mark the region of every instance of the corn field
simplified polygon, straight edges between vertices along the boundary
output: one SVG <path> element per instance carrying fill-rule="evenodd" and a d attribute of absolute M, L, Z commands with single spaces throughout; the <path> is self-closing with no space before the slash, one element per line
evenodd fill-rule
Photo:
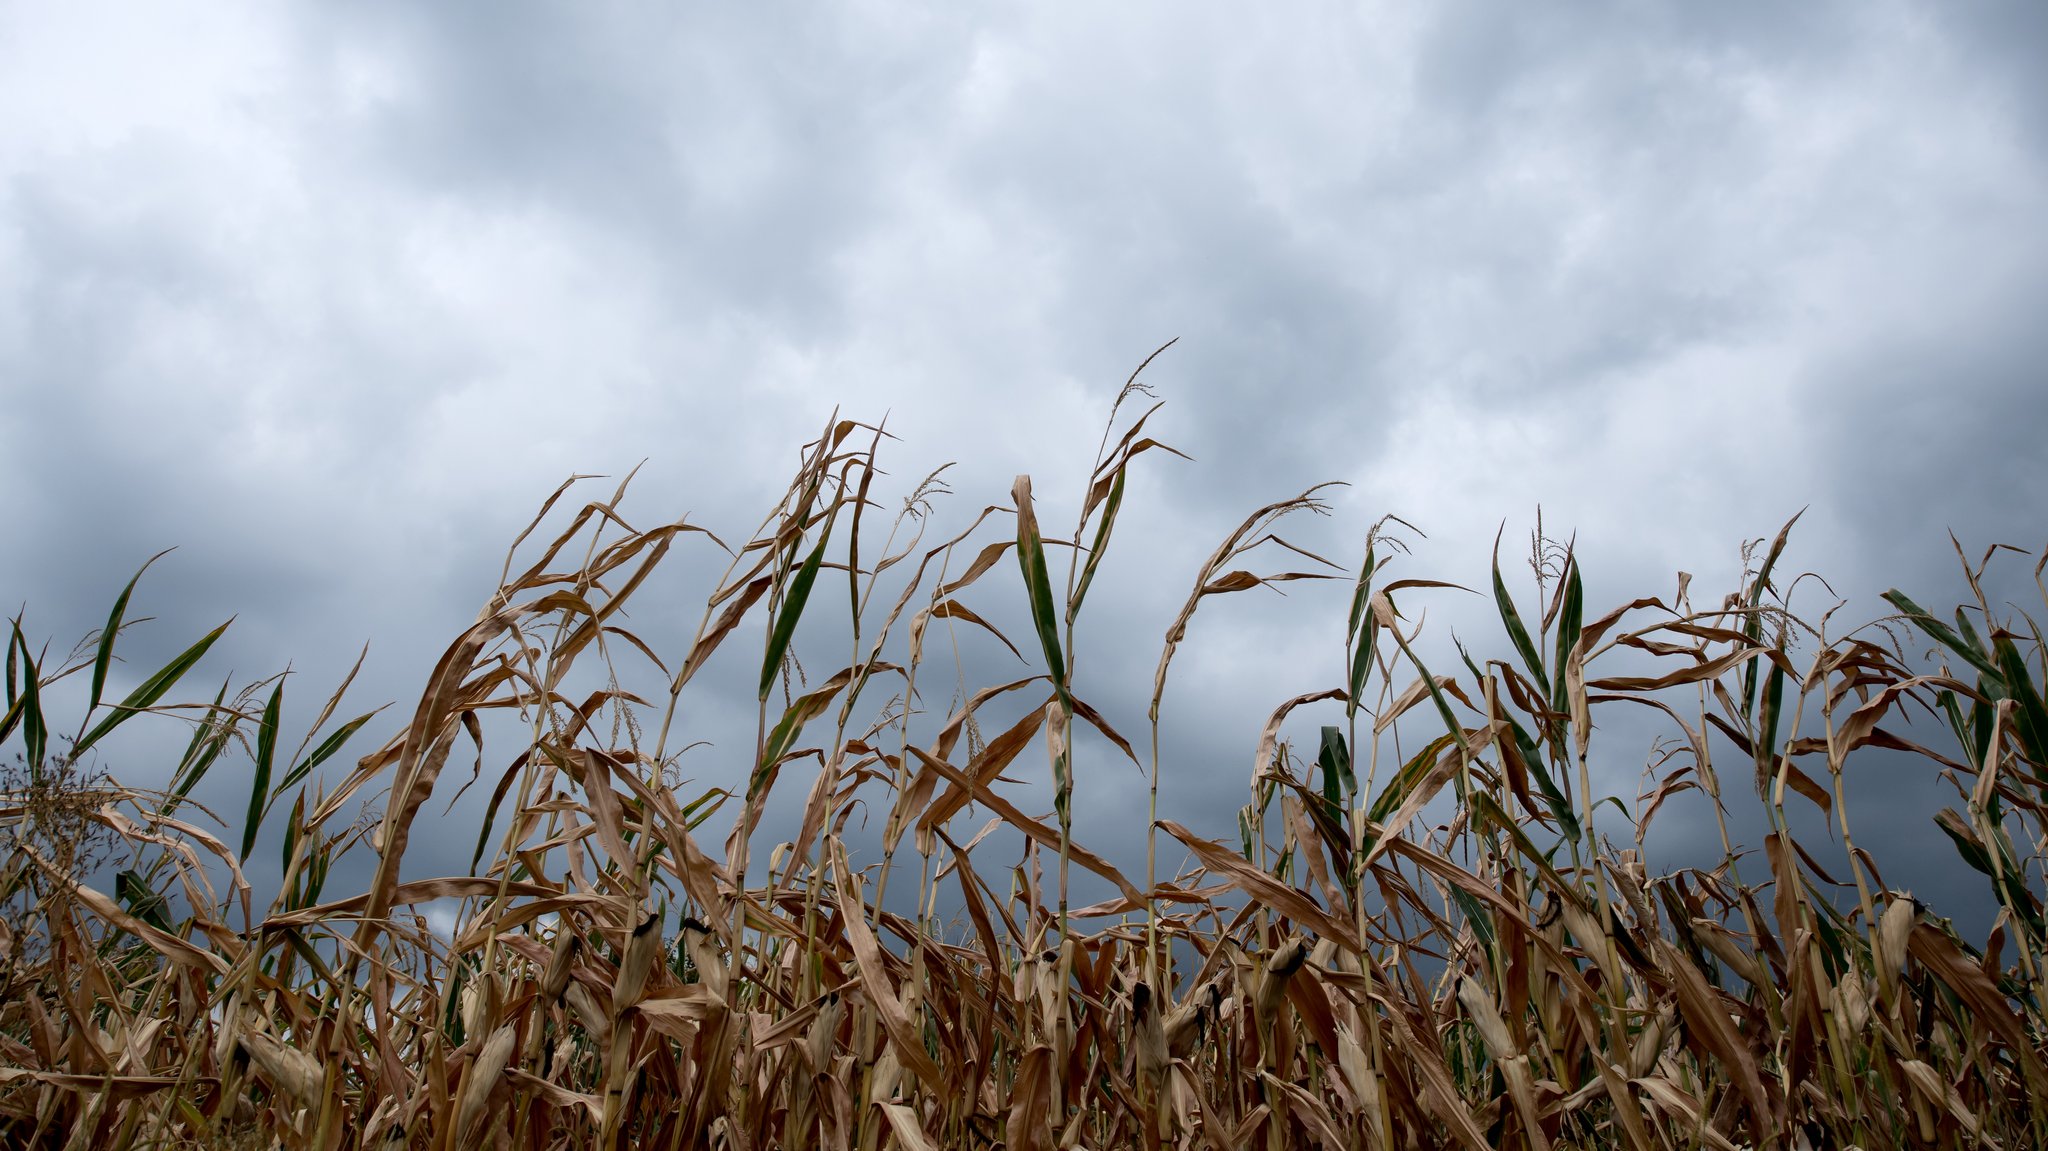
<path fill-rule="evenodd" d="M 1029 476 L 950 538 L 934 538 L 936 474 L 893 513 L 874 496 L 882 429 L 836 417 L 809 446 L 785 495 L 744 541 L 684 521 L 635 528 L 615 495 L 574 508 L 559 489 L 508 553 L 502 586 L 441 656 L 400 730 L 373 750 L 337 690 L 295 752 L 281 735 L 282 677 L 180 708 L 165 702 L 222 632 L 216 629 L 116 702 L 108 685 L 134 582 L 70 658 L 51 658 L 14 622 L 7 655 L 0 940 L 0 1142 L 25 1148 L 1186 1148 L 1190 1149 L 2034 1147 L 2048 1145 L 2048 937 L 2042 868 L 2048 727 L 2041 632 L 1983 597 L 1941 616 L 1890 592 L 1892 615 L 1855 629 L 1791 614 L 1778 564 L 1794 524 L 1761 544 L 1728 594 L 1587 605 L 1576 555 L 1537 538 L 1532 589 L 1492 566 L 1499 649 L 1424 662 L 1416 611 L 1451 583 L 1390 576 L 1405 552 L 1391 517 L 1365 532 L 1356 565 L 1288 544 L 1286 522 L 1330 509 L 1320 488 L 1253 510 L 1194 574 L 1157 580 L 1178 611 L 1161 640 L 1146 714 L 1106 714 L 1079 691 L 1077 634 L 1100 564 L 1111 563 L 1129 475 L 1173 450 L 1149 437 L 1136 375 L 1118 398 L 1067 538 L 1049 534 Z M 1309 578 L 1349 587 L 1324 690 L 1272 703 L 1235 833 L 1159 818 L 1158 795 L 1176 784 L 1160 727 L 1176 657 L 1213 599 Z M 1850 764 L 1884 748 L 1954 783 L 1957 805 L 1933 818 L 2001 908 L 1987 939 L 1967 940 L 1907 893 L 1887 888 L 1848 816 Z M 1144 868 L 1073 837 L 1074 747 L 1083 736 L 1147 777 Z M 681 650 L 660 650 L 627 628 L 624 609 L 678 547 L 709 549 L 726 565 Z M 697 719 L 685 690 L 711 675 L 755 699 L 754 740 L 729 786 L 682 783 L 675 766 Z M 407 851 L 468 772 L 471 743 L 489 800 L 468 873 L 418 878 Z M 92 765 L 101 738 L 142 715 L 190 733 L 162 791 L 129 787 Z M 1595 767 L 1642 762 L 1641 746 L 1596 746 L 1596 716 L 1651 714 L 1672 736 L 1647 793 L 1601 808 Z M 1720 863 L 1659 874 L 1646 863 L 1656 810 L 1685 790 L 1719 821 Z M 1006 647 L 1031 662 L 1012 682 L 960 683 L 953 649 L 973 643 Z M 826 613 L 852 642 L 826 675 L 793 675 L 795 653 Z M 282 884 L 265 908 L 244 873 L 260 832 L 281 845 Z M 250 779 L 246 810 L 205 812 L 192 795 L 208 772 Z M 793 836 L 757 843 L 776 789 L 802 794 Z M 65 679 L 89 704 L 68 739 L 45 706 Z M 1051 811 L 1026 810 L 1025 775 L 1050 784 Z M 430 929 L 423 907 L 456 906 L 452 930 Z"/>

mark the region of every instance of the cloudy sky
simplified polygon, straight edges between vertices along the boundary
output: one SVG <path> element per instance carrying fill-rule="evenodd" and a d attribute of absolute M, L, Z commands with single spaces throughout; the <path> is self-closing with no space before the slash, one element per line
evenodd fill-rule
<path fill-rule="evenodd" d="M 415 698 L 439 649 L 476 615 L 514 534 L 569 473 L 640 474 L 628 513 L 744 535 L 783 488 L 798 448 L 837 409 L 899 435 L 882 460 L 902 486 L 951 460 L 948 534 L 1032 472 L 1049 524 L 1068 524 L 1110 400 L 1140 359 L 1178 336 L 1146 377 L 1167 403 L 1154 428 L 1195 463 L 1154 454 L 1138 465 L 1123 544 L 1084 630 L 1096 696 L 1137 732 L 1160 634 L 1203 556 L 1247 509 L 1329 479 L 1349 482 L 1299 539 L 1353 565 L 1368 525 L 1390 512 L 1422 528 L 1405 572 L 1483 585 L 1493 532 L 1577 534 L 1594 608 L 1670 590 L 1681 569 L 1717 598 L 1740 572 L 1740 547 L 1806 508 L 1786 564 L 1823 573 L 1860 621 L 1886 586 L 1957 602 L 1950 529 L 1970 548 L 2043 543 L 2048 269 L 2048 8 L 2010 4 L 1308 5 L 1262 10 L 1195 4 L 893 6 L 0 4 L 0 600 L 60 648 L 91 628 L 145 557 L 177 544 L 142 585 L 133 672 L 233 614 L 238 620 L 197 681 L 297 668 L 291 700 L 301 725 L 367 641 L 356 709 Z M 1265 712 L 1334 678 L 1341 597 L 1314 589 L 1205 607 L 1168 699 L 1177 758 L 1167 813 L 1226 837 Z M 1911 868 L 1949 855 L 1926 819 L 1934 793 L 1896 779 L 1855 812 Z M 1506 652 L 1483 601 L 1430 600 L 1435 640 Z M 1103 766 L 1082 821 L 1113 837 L 1142 794 L 1130 770 Z M 707 588 L 679 582 L 642 615 L 694 619 Z M 1632 796 L 1649 736 L 1613 747 L 1613 788 Z"/>

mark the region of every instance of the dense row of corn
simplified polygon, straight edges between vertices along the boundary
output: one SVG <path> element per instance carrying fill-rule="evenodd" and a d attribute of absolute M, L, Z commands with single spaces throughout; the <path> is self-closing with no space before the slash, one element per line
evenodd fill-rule
<path fill-rule="evenodd" d="M 1315 491 L 1258 510 L 1214 552 L 1164 639 L 1146 732 L 1122 732 L 1074 689 L 1075 625 L 1116 526 L 1132 459 L 1160 445 L 1112 417 L 1058 580 L 1027 480 L 955 538 L 926 542 L 927 481 L 876 546 L 868 530 L 879 430 L 837 421 L 808 449 L 788 495 L 731 559 L 686 650 L 659 654 L 623 627 L 621 610 L 692 524 L 632 529 L 613 500 L 586 505 L 448 648 L 404 730 L 339 777 L 322 770 L 370 715 L 331 728 L 339 691 L 295 755 L 278 742 L 282 680 L 192 711 L 193 736 L 168 792 L 144 793 L 83 770 L 102 735 L 161 702 L 218 630 L 117 704 L 101 699 L 129 595 L 69 663 L 37 657 L 15 622 L 2 738 L 20 750 L 0 812 L 9 850 L 0 879 L 0 1143 L 57 1147 L 1202 1148 L 2048 1146 L 2041 813 L 2048 752 L 2040 636 L 2004 626 L 1981 597 L 1945 624 L 1894 592 L 1895 627 L 1835 634 L 1791 616 L 1773 578 L 1781 532 L 1724 601 L 1639 599 L 1589 618 L 1571 554 L 1536 549 L 1538 610 L 1524 616 L 1494 567 L 1505 657 L 1425 670 L 1397 601 L 1443 584 L 1382 578 L 1390 538 L 1374 529 L 1353 582 L 1341 682 L 1278 706 L 1234 844 L 1158 819 L 1159 707 L 1175 652 L 1207 598 L 1332 570 L 1272 534 L 1287 515 L 1322 508 Z M 2005 909 L 1980 947 L 1880 880 L 1843 809 L 1846 765 L 1870 747 L 1904 750 L 1957 781 L 1959 806 L 1937 820 Z M 1593 713 L 1630 704 L 1658 708 L 1678 740 L 1634 814 L 1641 825 L 1677 790 L 1699 788 L 1723 822 L 1720 866 L 1652 875 L 1640 848 L 1594 834 Z M 472 875 L 417 880 L 401 869 L 417 816 L 461 742 L 490 718 L 520 724 L 519 748 L 495 786 Z M 1078 720 L 1151 773 L 1155 808 L 1143 877 L 1071 839 L 1071 745 Z M 759 722 L 750 777 L 730 790 L 685 797 L 671 782 L 692 679 L 738 661 L 758 675 Z M 1011 683 L 961 685 L 941 716 L 904 704 L 957 689 L 927 680 L 926 645 L 947 628 L 986 630 L 1002 573 L 1021 579 L 1038 673 Z M 832 601 L 850 605 L 851 659 L 823 680 L 790 686 L 797 625 Z M 223 838 L 186 798 L 207 770 L 246 751 L 256 770 L 246 816 Z M 797 834 L 763 859 L 752 844 L 772 789 L 798 777 L 809 786 Z M 268 911 L 253 909 L 241 864 L 280 817 L 285 878 Z M 70 674 L 90 677 L 90 710 L 66 748 L 55 748 L 42 700 Z M 1035 746 L 1051 765 L 1054 812 L 1035 817 L 999 779 Z M 990 818 L 1026 843 L 1025 862 L 991 875 L 971 851 Z M 1725 812 L 1753 793 L 1766 826 L 1760 860 L 1732 840 Z M 1787 804 L 1817 804 L 1837 833 L 1822 848 L 1793 839 Z M 864 868 L 848 862 L 855 807 L 887 815 Z M 1329 717 L 1310 758 L 1279 737 L 1295 708 Z M 1909 705 L 1952 728 L 1953 753 L 1908 737 Z M 1257 550 L 1306 557 L 1307 570 L 1258 576 L 1237 566 Z M 328 890 L 337 861 L 354 851 L 374 873 L 360 892 Z M 1067 905 L 1073 867 L 1116 894 L 1092 907 Z M 462 908 L 452 934 L 428 931 L 419 906 L 453 898 Z M 655 668 L 667 696 L 620 687 L 631 660 Z M 1659 669 L 1639 676 L 1596 671 L 1616 648 Z M 1402 714 L 1427 744 L 1383 756 Z M 735 634 L 761 637 L 761 652 L 708 661 Z M 1935 645 L 1940 671 L 1918 669 L 1900 637 Z M 722 847 L 700 834 L 721 808 L 733 819 Z M 1200 861 L 1190 874 L 1157 875 L 1161 855 Z M 374 822 L 344 815 L 381 792 Z"/>

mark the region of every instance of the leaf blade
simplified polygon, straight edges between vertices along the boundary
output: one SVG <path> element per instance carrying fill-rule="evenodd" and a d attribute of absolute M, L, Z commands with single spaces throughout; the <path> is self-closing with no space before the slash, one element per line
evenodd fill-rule
<path fill-rule="evenodd" d="M 172 660 L 129 694 L 115 710 L 74 746 L 75 753 L 84 751 L 126 720 L 157 702 L 197 662 L 232 623 L 230 618 Z"/>

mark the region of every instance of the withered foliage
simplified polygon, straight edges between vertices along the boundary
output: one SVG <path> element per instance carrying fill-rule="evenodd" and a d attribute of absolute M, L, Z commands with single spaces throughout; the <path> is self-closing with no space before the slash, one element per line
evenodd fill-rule
<path fill-rule="evenodd" d="M 1278 535 L 1289 516 L 1327 510 L 1315 490 L 1257 510 L 1213 552 L 1163 639 L 1146 717 L 1109 716 L 1076 690 L 1077 620 L 1114 536 L 1133 460 L 1155 449 L 1146 413 L 1110 424 L 1069 539 L 1045 535 L 1028 477 L 951 539 L 926 539 L 934 477 L 892 517 L 872 495 L 881 429 L 834 418 L 763 525 L 735 547 L 684 521 L 636 529 L 613 494 L 542 537 L 566 483 L 514 545 L 500 589 L 444 654 L 400 732 L 348 768 L 338 752 L 373 716 L 332 726 L 338 691 L 295 753 L 280 745 L 282 679 L 181 712 L 161 702 L 219 630 L 116 703 L 102 698 L 129 596 L 67 662 L 33 651 L 17 620 L 9 643 L 5 729 L 22 756 L 0 808 L 8 852 L 0 882 L 0 1143 L 48 1147 L 795 1148 L 2030 1147 L 2048 1145 L 2042 841 L 2048 745 L 2041 636 L 1983 599 L 1941 619 L 1894 592 L 1895 616 L 1850 632 L 1792 615 L 1779 562 L 1791 524 L 1757 552 L 1734 593 L 1702 610 L 1688 589 L 1591 613 L 1571 551 L 1534 541 L 1536 603 L 1519 605 L 1494 565 L 1502 657 L 1425 669 L 1407 603 L 1450 585 L 1385 576 L 1400 543 L 1376 525 L 1354 576 Z M 1353 588 L 1329 687 L 1281 702 L 1263 733 L 1234 842 L 1158 818 L 1160 701 L 1198 608 L 1211 597 L 1335 574 Z M 1845 808 L 1853 765 L 1884 748 L 1955 783 L 1958 806 L 1933 817 L 2003 908 L 1987 940 L 1970 942 L 1880 876 Z M 1154 803 L 1143 876 L 1072 838 L 1077 723 L 1150 774 Z M 60 784 L 108 731 L 145 711 L 185 717 L 194 733 L 166 791 Z M 679 779 L 700 677 L 750 688 L 759 707 L 751 756 L 726 789 Z M 625 625 L 671 548 L 688 544 L 730 557 L 687 644 L 662 652 Z M 490 798 L 470 874 L 416 879 L 404 861 L 468 771 L 471 743 Z M 1669 727 L 1644 794 L 1601 811 L 1593 773 L 1643 749 L 1595 747 L 1597 717 L 1648 710 Z M 1653 875 L 1641 836 L 1668 799 L 1720 820 L 1720 865 Z M 254 770 L 247 810 L 214 821 L 186 798 L 207 770 L 246 759 Z M 62 756 L 51 749 L 49 685 L 72 674 L 91 677 L 88 714 Z M 958 683 L 959 643 L 999 643 L 1034 663 L 1011 683 Z M 282 844 L 283 883 L 268 909 L 255 908 L 242 868 L 265 824 Z M 776 787 L 807 789 L 793 835 L 764 852 L 755 842 Z M 837 667 L 796 636 L 840 612 Z M 1037 814 L 1014 773 L 1049 770 L 1053 811 Z M 1282 733 L 1318 715 L 1328 721 L 1306 755 Z M 327 882 L 351 852 L 368 882 L 342 893 Z M 453 930 L 429 931 L 422 907 L 453 900 Z M 1104 901 L 1069 907 L 1078 868 Z"/>

